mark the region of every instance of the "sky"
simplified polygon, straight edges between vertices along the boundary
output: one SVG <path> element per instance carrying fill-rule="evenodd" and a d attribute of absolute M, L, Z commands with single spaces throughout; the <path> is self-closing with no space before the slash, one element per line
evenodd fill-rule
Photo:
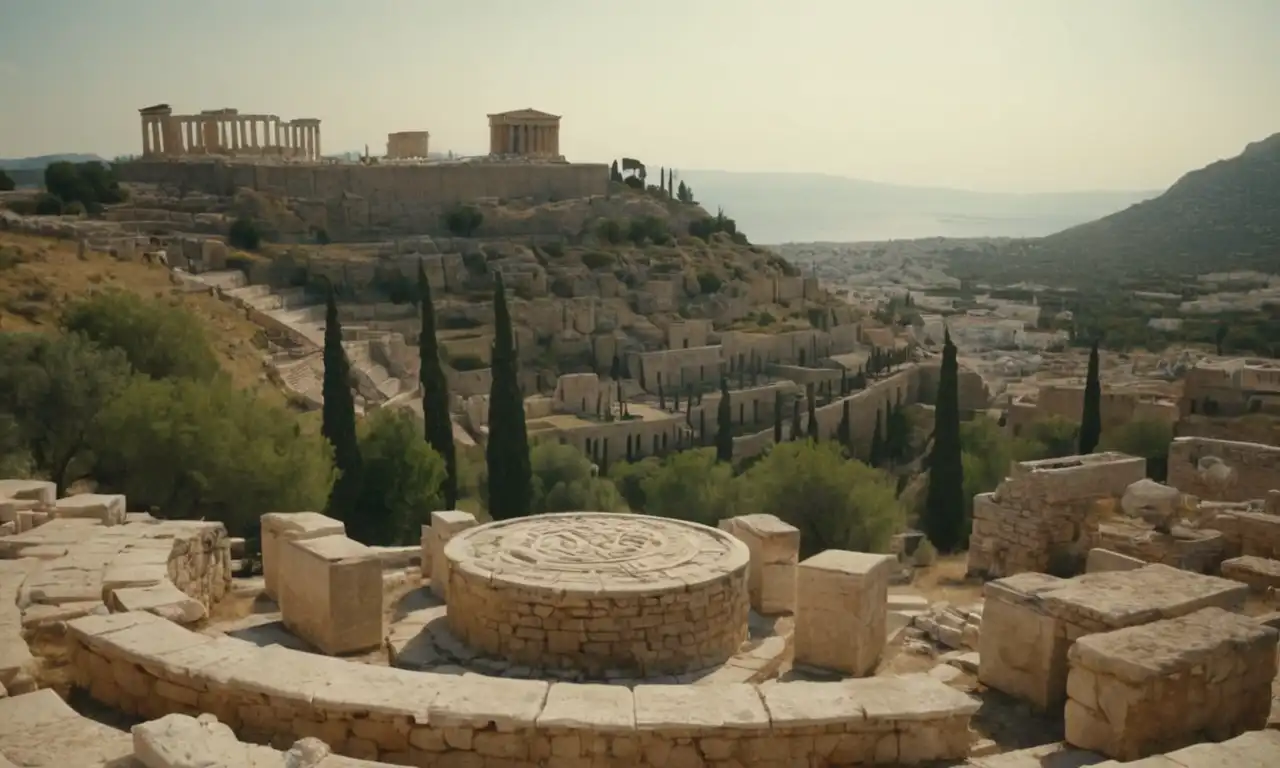
<path fill-rule="evenodd" d="M 570 161 L 605 161 L 625 155 L 656 165 L 694 170 L 818 172 L 892 183 L 1012 192 L 1164 188 L 1188 170 L 1240 153 L 1246 144 L 1280 131 L 1280 0 L 430 0 L 0 0 L 0 158 L 88 151 L 108 158 L 140 152 L 139 108 L 164 102 L 182 114 L 231 106 L 245 113 L 321 118 L 323 151 L 384 150 L 388 132 L 428 129 L 433 151 L 487 152 L 487 114 L 530 107 L 562 116 L 560 148 Z"/>

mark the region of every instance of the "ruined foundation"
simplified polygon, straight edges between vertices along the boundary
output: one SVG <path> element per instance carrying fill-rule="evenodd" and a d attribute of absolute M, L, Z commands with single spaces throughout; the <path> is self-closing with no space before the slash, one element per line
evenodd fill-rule
<path fill-rule="evenodd" d="M 1157 564 L 1132 570 L 1091 573 L 1065 581 L 1046 574 L 1026 573 L 986 584 L 980 647 L 979 680 L 984 684 L 1024 700 L 1047 712 L 1065 704 L 1069 649 L 1080 637 L 1182 616 L 1212 606 L 1235 612 L 1243 608 L 1249 588 L 1233 581 L 1188 572 Z"/>
<path fill-rule="evenodd" d="M 1073 644 L 1069 656 L 1068 699 L 1065 711 L 1066 739 L 1073 745 L 1128 762 L 1205 741 L 1220 741 L 1266 726 L 1271 706 L 1271 685 L 1276 673 L 1277 632 L 1248 618 L 1209 607 L 1186 616 L 1085 637 Z"/>
<path fill-rule="evenodd" d="M 747 636 L 748 603 L 747 572 L 749 553 L 744 543 L 717 529 L 676 520 L 611 513 L 566 513 L 490 523 L 458 533 L 444 548 L 443 558 L 448 564 L 448 621 L 453 632 L 470 647 L 519 665 L 542 669 L 567 668 L 620 677 L 682 674 L 718 665 L 736 653 Z"/>

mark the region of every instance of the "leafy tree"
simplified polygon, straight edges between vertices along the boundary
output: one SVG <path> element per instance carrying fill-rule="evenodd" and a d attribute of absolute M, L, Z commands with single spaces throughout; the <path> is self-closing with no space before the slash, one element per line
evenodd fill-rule
<path fill-rule="evenodd" d="M 7 191 L 13 191 L 16 187 L 16 182 L 6 173 L 4 169 L 0 169 L 0 192 Z"/>
<path fill-rule="evenodd" d="M 1079 455 L 1092 454 L 1101 438 L 1101 392 L 1099 372 L 1099 358 L 1098 343 L 1096 338 L 1092 345 L 1089 357 L 1083 401 L 1083 407 L 1079 437 Z"/>
<path fill-rule="evenodd" d="M 611 469 L 610 478 L 629 507 L 636 511 L 645 511 L 648 505 L 644 489 L 647 480 L 661 470 L 663 462 L 657 457 L 651 456 L 638 461 L 618 463 Z"/>
<path fill-rule="evenodd" d="M 45 169 L 44 176 L 45 187 L 48 193 L 66 204 L 79 203 L 92 213 L 98 212 L 104 204 L 118 203 L 126 199 L 112 168 L 96 161 L 76 164 L 65 161 L 50 163 Z"/>
<path fill-rule="evenodd" d="M 333 286 L 329 284 L 327 293 L 323 356 L 324 368 L 322 382 L 322 434 L 332 446 L 335 465 L 340 475 L 333 485 L 328 504 L 329 513 L 348 524 L 354 539 L 360 525 L 355 519 L 357 502 L 361 491 L 361 459 L 357 434 L 354 398 L 352 388 L 350 365 L 342 345 L 342 333 Z"/>
<path fill-rule="evenodd" d="M 483 213 L 475 207 L 466 205 L 459 205 L 445 214 L 444 223 L 449 232 L 459 237 L 471 237 L 480 227 L 483 223 L 484 219 Z"/>
<path fill-rule="evenodd" d="M 302 432 L 294 414 L 237 387 L 222 375 L 205 382 L 186 378 L 154 379 L 138 376 L 103 408 L 88 434 L 95 461 L 94 473 L 104 486 L 125 494 L 133 506 L 158 509 L 167 518 L 218 520 L 235 536 L 251 532 L 261 514 L 272 511 L 303 511 L 322 507 L 329 495 L 334 476 L 330 447 L 320 435 Z"/>
<path fill-rule="evenodd" d="M 966 527 L 966 503 L 964 495 L 964 472 L 960 434 L 960 420 L 958 394 L 958 371 L 957 350 L 946 330 L 944 334 L 944 342 L 935 409 L 934 445 L 929 461 L 930 470 L 925 509 L 922 513 L 920 523 L 929 540 L 942 552 L 953 552 L 962 546 Z"/>
<path fill-rule="evenodd" d="M 455 509 L 458 497 L 458 465 L 453 436 L 453 425 L 449 410 L 447 381 L 442 368 L 435 326 L 434 304 L 424 265 L 420 259 L 418 266 L 418 299 L 420 314 L 419 352 L 420 356 L 419 380 L 422 391 L 422 405 L 424 417 L 425 440 L 444 461 L 446 476 L 441 490 L 446 508 Z"/>
<path fill-rule="evenodd" d="M 416 543 L 421 540 L 421 526 L 429 523 L 432 510 L 454 507 L 446 502 L 445 487 L 448 477 L 446 462 L 419 433 L 415 418 L 408 411 L 381 408 L 372 415 L 360 440 L 360 452 L 362 461 L 359 524 L 352 537 L 371 545 L 400 546 Z"/>
<path fill-rule="evenodd" d="M 895 484 L 888 475 L 845 457 L 840 446 L 831 442 L 800 441 L 776 446 L 743 476 L 753 507 L 771 512 L 801 530 L 801 558 L 830 548 L 869 552 L 886 552 L 890 537 L 905 525 L 905 511 L 896 499 Z"/>
<path fill-rule="evenodd" d="M 204 328 L 198 318 L 183 307 L 153 300 L 146 300 L 134 293 L 118 290 L 108 290 L 73 302 L 62 315 L 61 324 L 67 332 L 80 333 L 99 346 L 120 349 L 136 371 L 153 378 L 181 377 L 202 380 L 211 379 L 219 370 L 219 363 Z"/>
<path fill-rule="evenodd" d="M 29 477 L 34 469 L 32 459 L 24 441 L 22 432 L 17 420 L 12 414 L 0 412 L 0 477 L 11 478 L 20 478 Z"/>
<path fill-rule="evenodd" d="M 1163 483 L 1167 476 L 1168 454 L 1174 435 L 1173 426 L 1166 422 L 1147 419 L 1131 421 L 1107 432 L 1100 441 L 1103 449 L 1141 457 L 1147 459 L 1147 476 Z"/>
<path fill-rule="evenodd" d="M 674 453 L 667 457 L 658 469 L 641 481 L 645 512 L 649 514 L 701 523 L 714 526 L 721 519 L 738 513 L 739 488 L 735 486 L 731 465 L 720 460 L 713 449 L 703 448 Z"/>
<path fill-rule="evenodd" d="M 616 511 L 625 507 L 625 502 L 615 486 L 609 479 L 598 476 L 592 462 L 573 446 L 548 443 L 534 446 L 530 455 L 533 491 L 530 511 L 537 514 L 556 512 L 585 511 Z"/>
<path fill-rule="evenodd" d="M 514 343 L 513 331 L 501 273 L 495 274 L 494 303 L 495 335 L 491 360 L 491 387 L 489 405 L 489 433 L 486 448 L 488 472 L 488 495 L 490 516 L 495 520 L 527 516 L 532 510 L 533 481 L 523 399 L 518 380 L 518 360 Z"/>
<path fill-rule="evenodd" d="M 13 419 L 19 438 L 35 465 L 54 482 L 60 495 L 89 468 L 90 435 L 102 411 L 129 383 L 131 370 L 124 353 L 115 349 L 102 350 L 82 334 L 74 333 L 52 338 L 30 334 L 0 333 L 0 409 Z"/>
<path fill-rule="evenodd" d="M 733 455 L 732 408 L 727 381 L 722 375 L 720 383 L 720 392 L 721 396 L 717 412 L 716 458 L 718 462 L 731 463 Z"/>
<path fill-rule="evenodd" d="M 1023 454 L 1031 453 L 1029 457 L 1048 459 L 1074 455 L 1078 447 L 1079 425 L 1067 419 L 1055 415 L 1035 422 L 1030 425 L 1026 437 L 1033 445 L 1032 451 Z"/>

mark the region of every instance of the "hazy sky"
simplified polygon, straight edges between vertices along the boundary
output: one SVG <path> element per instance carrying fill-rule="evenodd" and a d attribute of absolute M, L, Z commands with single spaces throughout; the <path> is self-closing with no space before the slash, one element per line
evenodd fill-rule
<path fill-rule="evenodd" d="M 1280 0 L 213 0 L 0 0 L 0 158 L 84 150 L 108 157 L 141 151 L 138 108 L 165 101 L 181 114 L 232 106 L 244 112 L 321 118 L 324 151 L 384 150 L 386 132 L 428 129 L 433 150 L 487 151 L 487 113 L 530 107 L 562 115 L 561 150 L 573 161 L 598 161 L 629 154 L 650 164 L 692 169 L 824 172 L 890 182 L 1008 191 L 1160 188 L 1191 168 L 1238 153 L 1246 144 L 1280 130 Z"/>

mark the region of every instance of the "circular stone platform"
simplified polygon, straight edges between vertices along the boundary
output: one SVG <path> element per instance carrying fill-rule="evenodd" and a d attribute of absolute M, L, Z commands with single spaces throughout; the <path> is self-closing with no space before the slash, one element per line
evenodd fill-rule
<path fill-rule="evenodd" d="M 479 651 L 531 668 L 576 669 L 602 677 L 645 677 L 680 674 L 718 665 L 736 653 L 748 635 L 747 546 L 721 530 L 693 523 L 639 515 L 585 512 L 550 514 L 486 524 L 460 533 L 443 548 L 449 574 L 447 597 L 449 627 L 461 640 Z"/>

